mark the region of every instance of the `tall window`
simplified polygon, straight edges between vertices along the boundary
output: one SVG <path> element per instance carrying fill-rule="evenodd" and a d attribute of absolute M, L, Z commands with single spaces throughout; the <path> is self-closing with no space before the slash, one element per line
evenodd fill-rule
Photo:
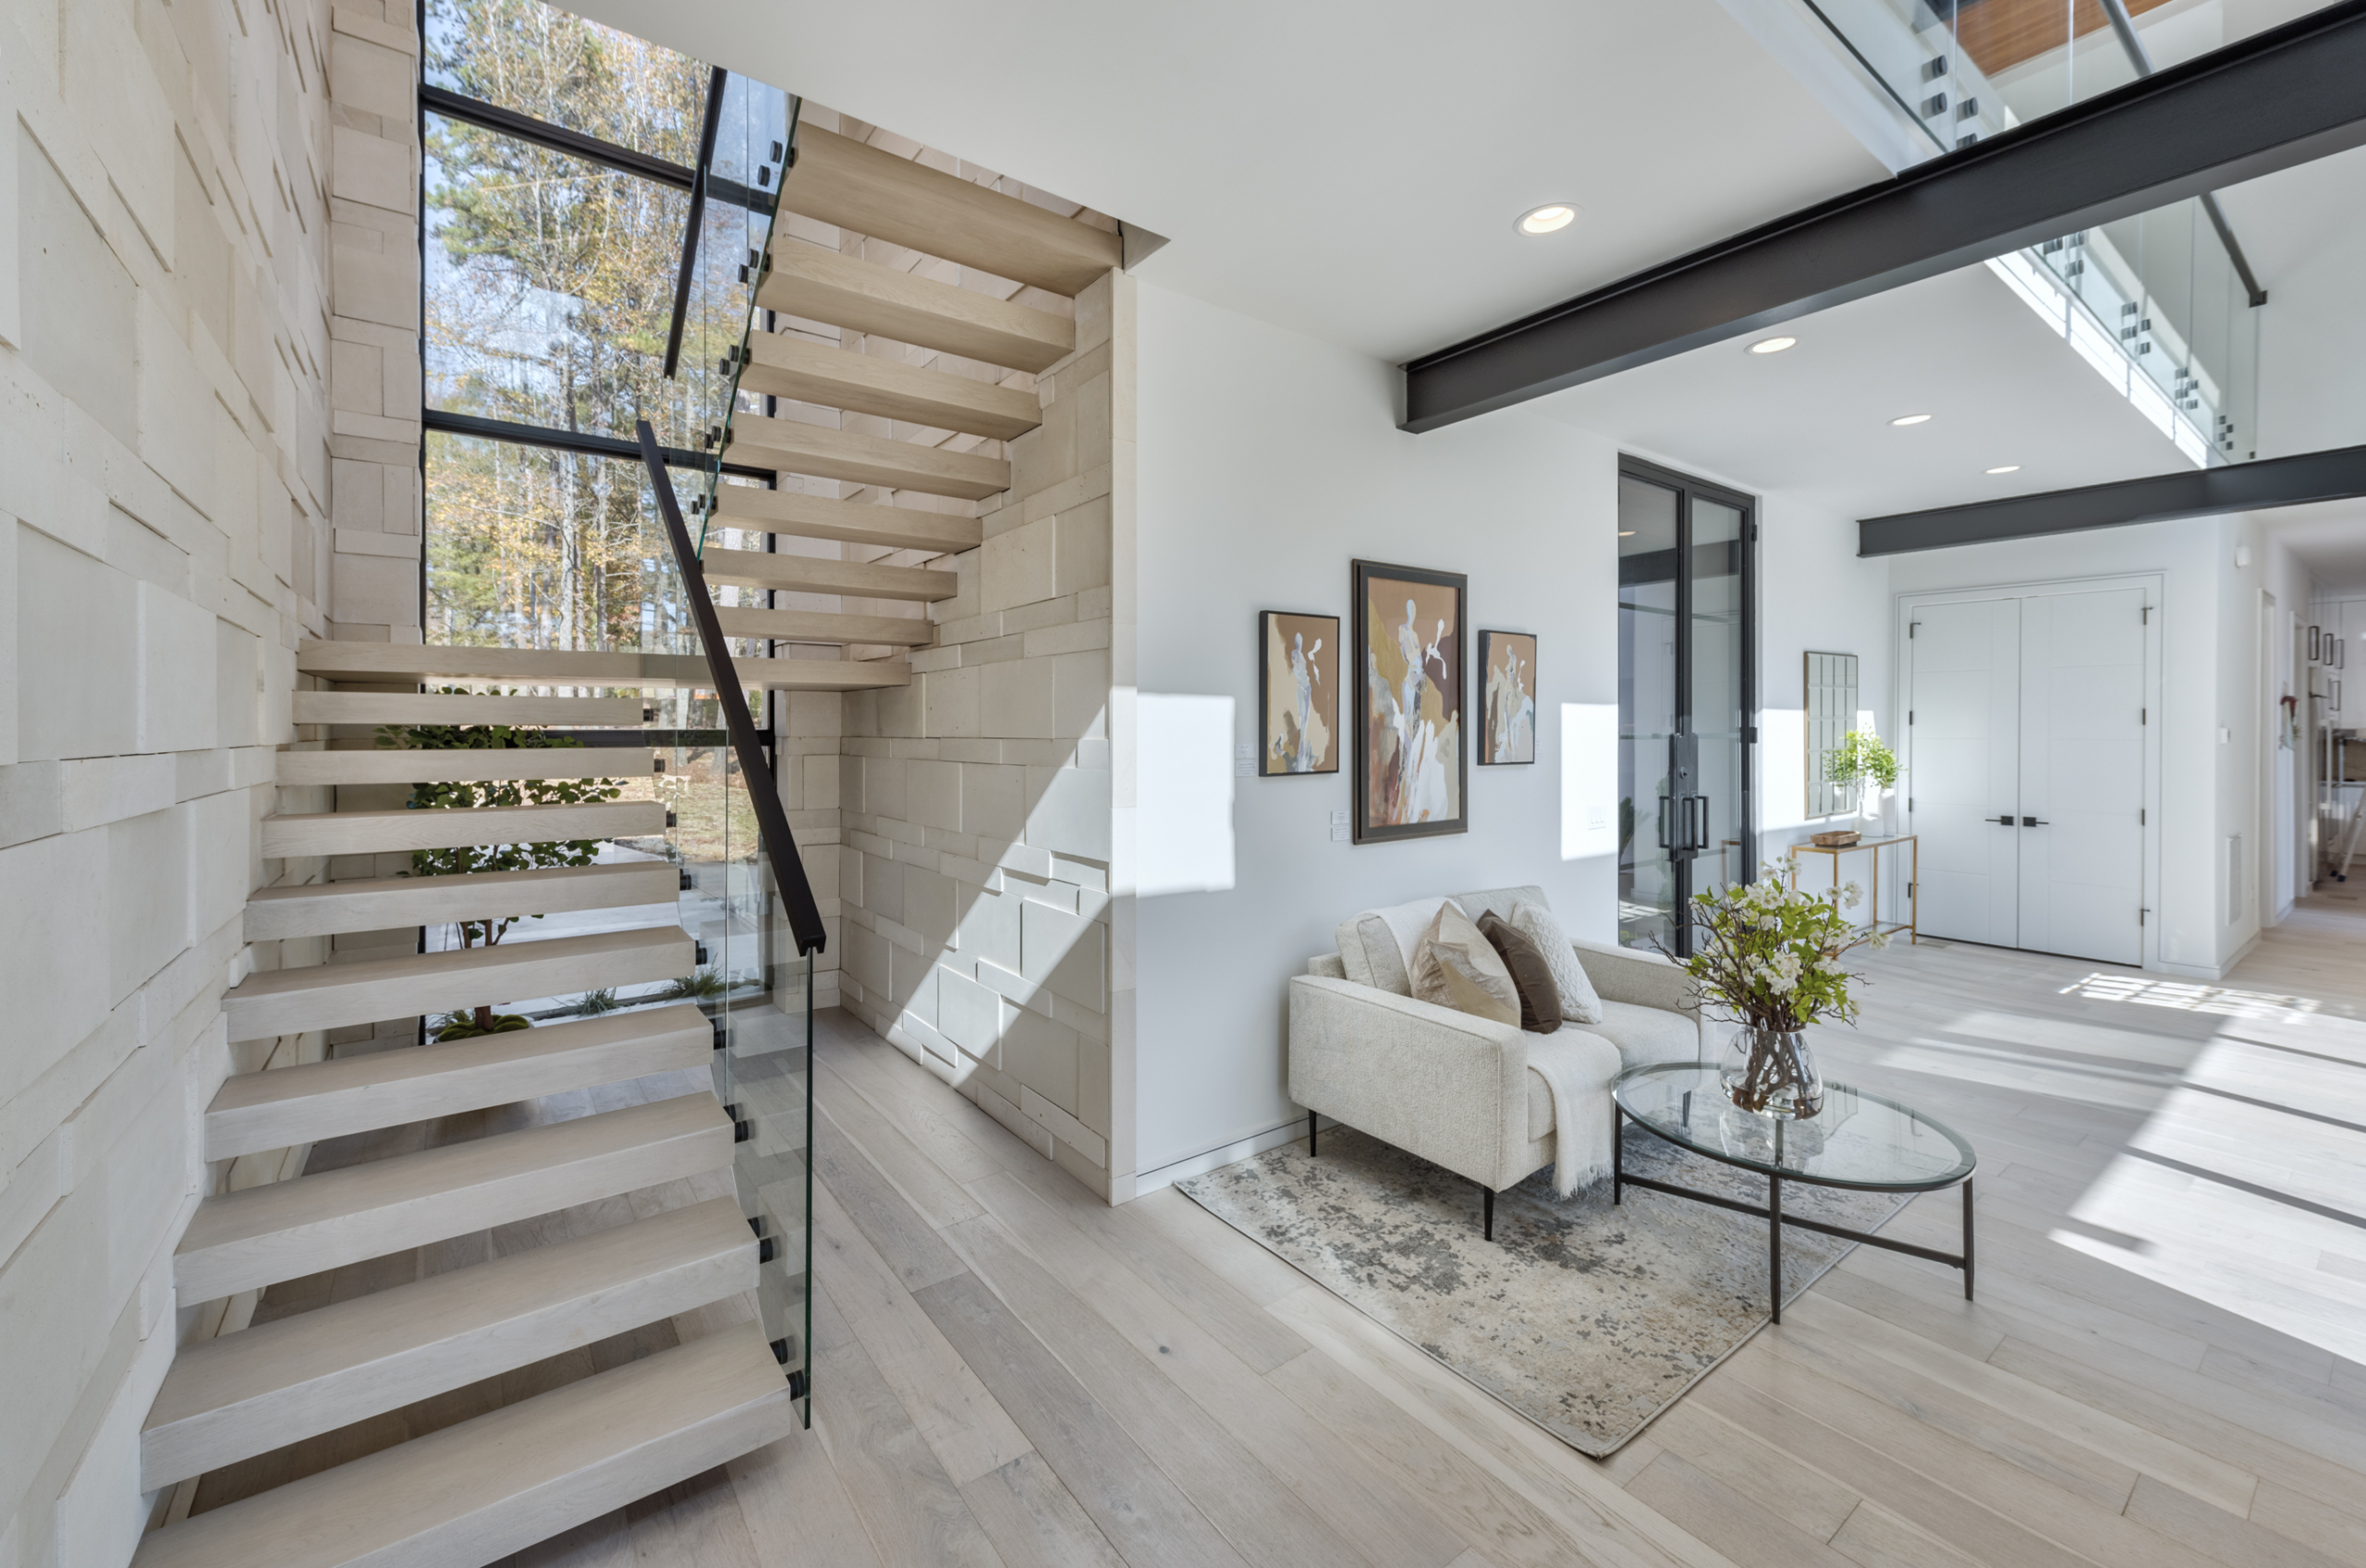
<path fill-rule="evenodd" d="M 421 112 L 427 638 L 430 642 L 563 649 L 679 649 L 681 633 L 663 582 L 667 553 L 644 471 L 629 449 L 638 419 L 650 419 L 665 446 L 695 456 L 718 370 L 701 354 L 667 377 L 701 129 L 715 73 L 703 64 L 531 0 L 425 0 Z M 702 488 L 697 475 L 677 473 L 685 496 Z"/>

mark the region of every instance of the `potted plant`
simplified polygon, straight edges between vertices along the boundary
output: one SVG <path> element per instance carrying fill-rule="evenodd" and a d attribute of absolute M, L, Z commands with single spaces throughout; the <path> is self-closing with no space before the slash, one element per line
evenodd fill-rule
<path fill-rule="evenodd" d="M 1859 814 L 1869 820 L 1879 816 L 1882 794 L 1895 788 L 1899 772 L 1896 753 L 1873 732 L 1851 730 L 1842 736 L 1840 745 L 1824 755 L 1824 774 L 1833 784 L 1856 785 Z"/>
<path fill-rule="evenodd" d="M 1885 938 L 1856 924 L 1844 913 L 1862 898 L 1857 883 L 1820 893 L 1798 890 L 1772 866 L 1756 881 L 1701 893 L 1692 900 L 1693 954 L 1677 961 L 1688 971 L 1691 990 L 1706 1013 L 1741 1026 L 1729 1037 L 1720 1063 L 1720 1078 L 1736 1107 L 1781 1119 L 1813 1117 L 1823 1108 L 1823 1085 L 1803 1031 L 1816 1021 L 1853 1022 L 1860 1009 L 1849 987 L 1860 978 L 1841 967 L 1841 956 L 1860 944 L 1885 945 Z"/>

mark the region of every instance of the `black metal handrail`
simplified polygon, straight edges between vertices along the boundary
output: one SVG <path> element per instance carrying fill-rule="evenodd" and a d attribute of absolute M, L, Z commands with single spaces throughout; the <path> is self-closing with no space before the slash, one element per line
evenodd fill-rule
<path fill-rule="evenodd" d="M 810 956 L 824 949 L 827 935 L 775 787 L 769 787 L 770 770 L 705 581 L 697 546 L 689 535 L 668 472 L 665 455 L 649 420 L 637 422 L 640 450 L 684 583 L 686 595 L 714 680 L 717 699 L 755 815 L 763 849 L 771 862 L 799 954 Z"/>

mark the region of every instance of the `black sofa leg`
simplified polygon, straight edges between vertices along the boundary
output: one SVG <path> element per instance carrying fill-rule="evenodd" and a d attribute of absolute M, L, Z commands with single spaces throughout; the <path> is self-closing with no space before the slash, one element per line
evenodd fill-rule
<path fill-rule="evenodd" d="M 1482 1185 L 1482 1238 L 1492 1242 L 1492 1235 L 1495 1194 L 1494 1190 Z"/>
<path fill-rule="evenodd" d="M 1309 1118 L 1309 1150 L 1310 1158 L 1315 1157 L 1317 1150 L 1317 1126 L 1318 1113 L 1310 1110 Z"/>

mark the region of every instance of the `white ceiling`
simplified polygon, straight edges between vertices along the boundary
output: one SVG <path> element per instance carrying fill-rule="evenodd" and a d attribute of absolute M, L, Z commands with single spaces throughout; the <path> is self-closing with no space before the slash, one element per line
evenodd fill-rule
<path fill-rule="evenodd" d="M 1494 0 L 1457 7 L 1381 0 L 1358 7 L 1296 0 L 1207 0 L 1193 6 L 1117 6 L 1083 0 L 984 6 L 946 0 L 565 0 L 592 18 L 774 84 L 1165 236 L 1171 242 L 1136 269 L 1159 285 L 1393 361 L 1431 350 L 1822 198 L 1884 177 L 1884 166 L 1715 0 Z M 1804 318 L 1790 353 L 1752 359 L 1738 344 L 1710 347 L 1539 401 L 1534 409 L 1758 490 L 1782 490 L 1846 516 L 1865 516 L 2175 470 L 2185 459 L 1983 267 Z M 2261 400 L 2262 455 L 2366 440 L 2366 172 L 2363 150 L 2226 192 L 2226 206 L 2275 302 L 2260 313 L 2269 393 Z M 1556 200 L 1583 209 L 1573 227 L 1540 239 L 1513 231 L 1520 212 Z M 1884 422 L 1905 411 L 1936 416 L 1911 431 Z"/>
<path fill-rule="evenodd" d="M 1140 274 L 1168 287 L 1394 361 L 1433 349 L 1811 201 L 1885 176 L 1884 168 L 1712 0 L 1491 0 L 1454 6 L 1402 0 L 1352 6 L 1290 0 L 1201 0 L 1191 5 L 1119 5 L 1090 0 L 984 6 L 961 0 L 565 0 L 588 16 L 787 89 L 1169 237 Z M 1547 201 L 1574 201 L 1583 213 L 1572 227 L 1541 239 L 1515 233 L 1518 214 Z"/>
<path fill-rule="evenodd" d="M 2347 592 L 2366 590 L 2366 501 L 2343 501 L 2287 508 L 2257 515 L 2260 525 L 2290 549 L 2305 564 L 2322 591 Z"/>

